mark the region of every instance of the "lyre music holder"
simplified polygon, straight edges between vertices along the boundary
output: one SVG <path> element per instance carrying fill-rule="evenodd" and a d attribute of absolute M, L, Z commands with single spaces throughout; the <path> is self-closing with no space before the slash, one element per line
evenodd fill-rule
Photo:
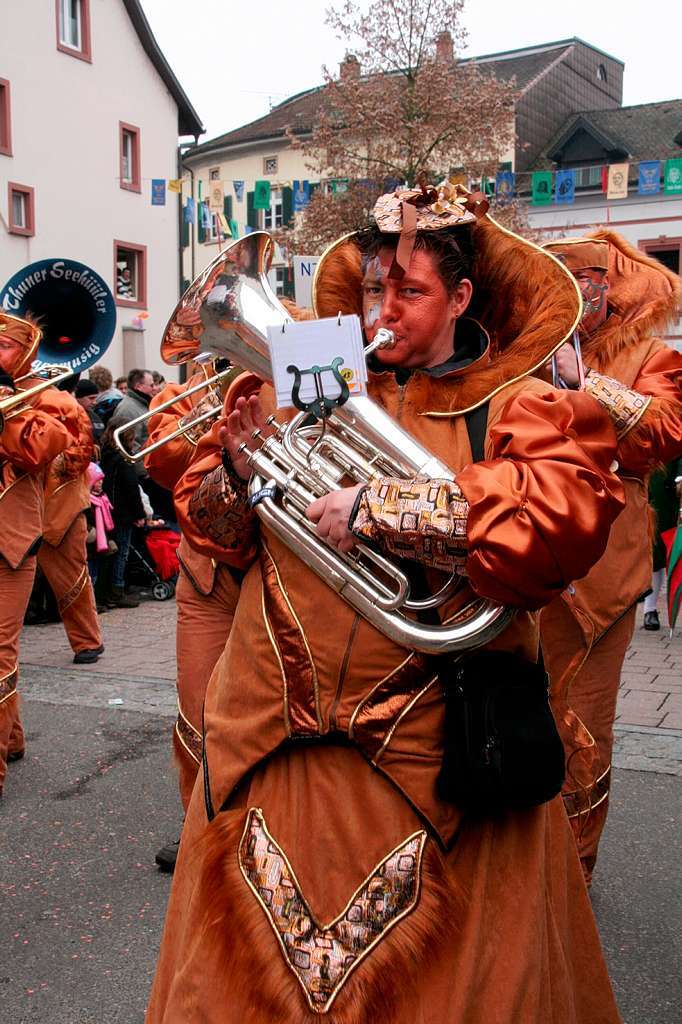
<path fill-rule="evenodd" d="M 296 408 L 313 416 L 323 421 L 330 415 L 334 408 L 341 406 L 347 402 L 350 394 L 347 383 L 339 369 L 344 363 L 343 357 L 337 356 L 326 366 L 313 365 L 309 368 L 301 369 L 293 364 L 287 365 L 287 372 L 292 373 L 295 379 L 292 391 L 292 402 Z M 314 380 L 316 395 L 315 399 L 307 403 L 301 400 L 300 393 L 302 378 L 306 375 L 312 375 Z M 338 396 L 334 398 L 325 395 L 322 379 L 323 372 L 331 372 L 334 378 L 341 388 Z"/>

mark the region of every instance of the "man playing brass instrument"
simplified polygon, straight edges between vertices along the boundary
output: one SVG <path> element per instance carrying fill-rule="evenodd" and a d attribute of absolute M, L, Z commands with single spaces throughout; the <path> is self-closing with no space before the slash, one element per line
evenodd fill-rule
<path fill-rule="evenodd" d="M 49 386 L 4 415 L 0 438 L 0 795 L 3 789 L 7 762 L 23 757 L 25 748 L 17 694 L 19 639 L 36 571 L 36 553 L 40 545 L 44 526 L 44 481 L 48 465 L 79 442 L 80 428 L 77 405 L 71 397 Z M 41 332 L 33 322 L 0 312 L 0 410 L 3 398 L 12 402 L 17 395 L 16 381 L 29 373 L 41 339 Z M 24 377 L 20 390 L 26 390 L 40 382 Z"/>
<path fill-rule="evenodd" d="M 650 587 L 651 551 L 646 481 L 651 470 L 682 453 L 682 356 L 653 334 L 677 316 L 682 296 L 682 280 L 656 260 L 635 249 L 614 231 L 602 228 L 585 238 L 563 238 L 545 245 L 575 276 L 583 295 L 585 311 L 580 328 L 586 391 L 609 412 L 618 436 L 617 459 L 625 487 L 626 505 L 611 534 L 607 551 L 588 575 L 544 609 L 541 618 L 542 647 L 552 682 L 551 701 L 566 750 L 565 805 L 576 837 L 586 882 L 590 885 L 608 809 L 614 722 L 622 666 L 634 630 L 637 599 Z M 556 355 L 560 374 L 569 386 L 577 387 L 579 376 L 576 355 L 571 346 L 564 346 Z"/>
<path fill-rule="evenodd" d="M 209 683 L 205 702 L 203 778 L 193 792 L 182 839 L 160 959 L 147 1018 L 149 1024 L 307 1021 L 466 1024 L 614 1024 L 618 1020 L 574 844 L 560 797 L 523 811 L 468 816 L 437 789 L 444 742 L 444 695 L 431 659 L 399 646 L 354 611 L 256 517 L 246 489 L 250 468 L 241 444 L 254 449 L 275 401 L 267 384 L 257 397 L 238 399 L 216 438 L 202 437 L 195 460 L 175 489 L 176 506 L 188 541 L 246 572 L 229 640 Z M 536 661 L 538 648 L 537 611 L 601 557 L 612 522 L 622 508 L 622 487 L 611 471 L 616 436 L 605 414 L 585 395 L 561 392 L 530 376 L 573 331 L 580 313 L 576 286 L 558 261 L 479 214 L 484 202 L 446 183 L 438 189 L 405 190 L 379 198 L 373 228 L 333 245 L 319 263 L 314 296 L 316 315 L 360 314 L 369 343 L 380 327 L 394 332 L 395 346 L 376 353 L 370 367 L 369 396 L 453 471 L 457 480 L 377 478 L 316 501 L 308 510 L 320 537 L 347 551 L 358 537 L 431 571 L 455 571 L 466 584 L 441 614 L 451 616 L 472 593 L 516 608 L 516 615 L 491 646 Z M 477 407 L 487 410 L 482 461 L 472 461 L 475 432 L 465 414 Z"/>

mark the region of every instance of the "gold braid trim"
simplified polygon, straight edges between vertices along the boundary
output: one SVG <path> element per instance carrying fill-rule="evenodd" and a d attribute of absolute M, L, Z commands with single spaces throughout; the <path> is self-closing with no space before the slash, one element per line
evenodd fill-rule
<path fill-rule="evenodd" d="M 410 558 L 435 569 L 465 574 L 465 565 L 468 552 L 467 535 L 468 504 L 456 482 L 442 479 L 420 479 L 408 480 L 386 477 L 375 478 L 361 495 L 351 528 L 358 537 L 375 542 L 383 549 L 396 556 Z"/>
<path fill-rule="evenodd" d="M 18 670 L 16 667 L 11 673 L 0 679 L 0 705 L 16 693 L 16 689 L 18 678 Z"/>
<path fill-rule="evenodd" d="M 179 706 L 175 729 L 176 733 L 180 742 L 187 752 L 197 764 L 201 764 L 203 752 L 203 740 L 201 735 L 183 714 Z"/>
<path fill-rule="evenodd" d="M 613 423 L 619 440 L 635 426 L 647 409 L 651 401 L 651 396 L 645 396 L 614 379 L 590 369 L 586 374 L 585 383 L 585 390 L 605 408 Z"/>
<path fill-rule="evenodd" d="M 571 792 L 563 793 L 562 796 L 568 818 L 575 818 L 583 815 L 587 815 L 606 799 L 609 794 L 611 765 L 600 775 L 590 787 Z"/>
<path fill-rule="evenodd" d="M 87 566 L 84 566 L 75 582 L 72 586 L 61 598 L 58 602 L 58 610 L 61 615 L 76 601 L 87 584 L 89 577 Z"/>
<path fill-rule="evenodd" d="M 316 921 L 302 893 L 300 885 L 286 856 L 266 827 L 262 810 L 250 807 L 239 849 L 239 865 L 243 876 L 265 913 L 279 943 L 283 956 L 302 987 L 309 1006 L 314 1013 L 326 1014 L 351 973 L 396 924 L 415 908 L 420 897 L 422 856 L 427 836 L 424 830 L 413 833 L 383 859 L 358 888 L 337 918 L 324 926 Z"/>

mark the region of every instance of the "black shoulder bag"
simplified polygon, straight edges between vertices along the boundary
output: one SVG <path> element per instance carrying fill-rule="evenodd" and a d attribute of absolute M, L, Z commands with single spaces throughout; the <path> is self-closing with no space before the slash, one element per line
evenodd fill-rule
<path fill-rule="evenodd" d="M 560 792 L 564 777 L 564 750 L 549 706 L 548 680 L 542 659 L 536 664 L 508 651 L 482 650 L 459 656 L 444 656 L 435 660 L 445 696 L 445 731 L 443 760 L 437 783 L 439 795 L 476 816 L 491 815 L 505 810 L 528 807 L 548 801 Z M 483 460 L 488 408 L 487 404 L 465 415 L 474 462 Z"/>

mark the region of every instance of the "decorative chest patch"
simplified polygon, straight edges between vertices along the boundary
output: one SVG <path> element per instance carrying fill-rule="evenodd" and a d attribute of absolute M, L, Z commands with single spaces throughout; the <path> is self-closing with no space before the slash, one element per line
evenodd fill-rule
<path fill-rule="evenodd" d="M 393 926 L 413 910 L 419 900 L 421 864 L 426 835 L 425 831 L 415 832 L 385 857 L 358 888 L 340 915 L 328 924 L 322 925 L 315 920 L 306 902 L 297 879 L 283 851 L 267 830 L 261 809 L 250 808 L 239 849 L 239 862 L 242 873 L 270 921 L 288 965 L 298 978 L 310 1008 L 317 1013 L 326 1013 L 352 971 Z"/>

